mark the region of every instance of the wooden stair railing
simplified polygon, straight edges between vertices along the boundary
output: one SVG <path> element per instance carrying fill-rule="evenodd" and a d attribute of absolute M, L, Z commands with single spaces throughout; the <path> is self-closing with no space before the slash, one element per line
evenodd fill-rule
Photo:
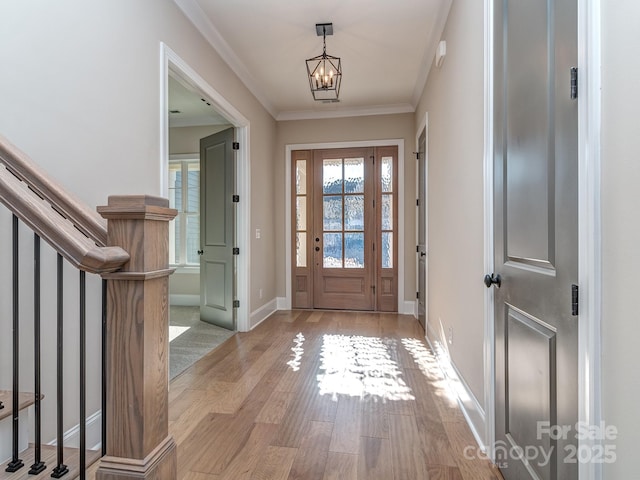
<path fill-rule="evenodd" d="M 175 444 L 168 430 L 168 277 L 173 271 L 168 264 L 168 222 L 177 215 L 166 199 L 149 196 L 114 196 L 109 198 L 108 205 L 98 208 L 101 217 L 68 194 L 35 165 L 24 153 L 0 135 L 0 202 L 73 265 L 82 271 L 100 274 L 106 281 L 106 429 L 107 433 L 106 454 L 101 460 L 96 475 L 96 480 L 123 480 L 134 479 L 173 480 L 177 477 Z"/>

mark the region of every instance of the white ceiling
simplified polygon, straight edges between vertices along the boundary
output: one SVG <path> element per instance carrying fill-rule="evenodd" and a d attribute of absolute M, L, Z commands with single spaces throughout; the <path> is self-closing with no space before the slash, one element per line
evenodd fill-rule
<path fill-rule="evenodd" d="M 174 0 L 195 25 L 272 115 L 278 119 L 314 118 L 366 114 L 408 112 L 414 111 L 425 82 L 452 0 L 323 0 L 311 2 L 307 0 Z M 316 36 L 315 23 L 333 22 L 334 34 L 327 37 L 327 53 L 341 58 L 343 74 L 339 103 L 327 104 L 313 100 L 307 79 L 305 60 L 322 53 L 322 37 Z"/>
<path fill-rule="evenodd" d="M 180 127 L 210 125 L 219 125 L 230 124 L 227 120 L 218 114 L 212 105 L 207 100 L 200 97 L 191 87 L 183 85 L 179 80 L 170 75 L 168 84 L 169 112 L 169 127 Z"/>

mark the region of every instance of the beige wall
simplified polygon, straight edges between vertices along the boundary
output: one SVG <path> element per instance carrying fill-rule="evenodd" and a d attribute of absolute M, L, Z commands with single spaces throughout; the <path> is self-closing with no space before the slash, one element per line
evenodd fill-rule
<path fill-rule="evenodd" d="M 413 114 L 398 114 L 394 115 L 370 116 L 313 120 L 278 121 L 274 177 L 275 193 L 277 245 L 276 254 L 278 296 L 285 297 L 285 180 L 285 145 L 390 139 L 404 139 L 405 149 L 404 167 L 405 185 L 400 188 L 404 191 L 405 209 L 405 227 L 399 240 L 405 243 L 405 293 L 399 297 L 409 301 L 415 301 L 415 207 L 415 158 L 412 154 L 415 149 L 415 130 Z"/>
<path fill-rule="evenodd" d="M 621 0 L 614 2 L 602 2 L 602 274 L 603 296 L 602 327 L 602 363 L 603 420 L 618 428 L 619 434 L 616 440 L 617 462 L 604 465 L 604 479 L 638 478 L 637 447 L 640 443 L 640 414 L 637 409 L 640 396 L 640 370 L 637 365 L 640 337 L 640 318 L 638 306 L 638 295 L 640 264 L 640 199 L 638 194 L 640 182 L 640 137 L 638 133 L 640 101 L 634 89 L 640 84 L 640 65 L 633 49 L 640 45 L 640 30 L 637 23 L 640 18 L 640 3 L 635 0 Z"/>
<path fill-rule="evenodd" d="M 185 17 L 172 0 L 95 0 L 87 3 L 74 0 L 46 1 L 3 0 L 0 4 L 0 56 L 2 60 L 0 132 L 23 150 L 71 191 L 91 206 L 104 205 L 111 194 L 160 194 L 161 190 L 160 75 L 160 45 L 163 41 L 250 122 L 251 206 L 251 228 L 262 227 L 262 240 L 251 242 L 251 294 L 249 312 L 275 296 L 273 159 L 276 133 L 275 121 Z M 11 351 L 1 343 L 0 364 L 9 365 L 6 355 Z M 54 381 L 47 381 L 45 396 L 55 398 Z M 72 424 L 77 411 L 70 400 L 67 421 Z M 92 378 L 100 378 L 96 363 L 89 362 Z M 96 397 L 91 397 L 90 412 L 99 407 Z M 265 288 L 264 300 L 258 299 L 257 288 Z M 4 280 L 0 280 L 0 291 L 10 291 Z M 47 429 L 43 440 L 51 440 Z M 93 330 L 92 338 L 100 338 Z M 56 332 L 44 332 L 53 337 Z"/>
<path fill-rule="evenodd" d="M 425 89 L 416 112 L 416 126 L 422 122 L 427 111 L 429 116 L 428 143 L 428 253 L 429 268 L 428 281 L 428 322 L 440 341 L 439 332 L 453 330 L 453 344 L 448 346 L 453 361 L 481 404 L 484 399 L 483 339 L 484 305 L 484 287 L 482 283 L 484 250 L 483 215 L 483 114 L 483 2 L 475 0 L 457 0 L 453 3 L 442 39 L 447 41 L 447 54 L 441 69 L 432 65 Z"/>

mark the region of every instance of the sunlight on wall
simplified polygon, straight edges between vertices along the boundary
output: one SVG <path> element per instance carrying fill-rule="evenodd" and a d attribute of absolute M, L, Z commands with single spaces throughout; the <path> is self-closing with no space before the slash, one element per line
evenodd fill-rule
<path fill-rule="evenodd" d="M 392 356 L 397 346 L 396 340 L 372 337 L 337 335 L 324 335 L 321 353 L 320 373 L 317 378 L 321 395 L 330 394 L 335 400 L 339 394 L 363 398 L 368 397 L 375 397 L 385 400 L 414 400 L 412 392 L 401 377 L 402 373 Z"/>
<path fill-rule="evenodd" d="M 411 355 L 422 373 L 429 379 L 431 384 L 434 388 L 436 395 L 446 398 L 450 406 L 456 406 L 460 390 L 464 390 L 457 376 L 453 377 L 442 370 L 442 364 L 438 362 L 438 358 L 442 359 L 441 355 L 448 357 L 446 351 L 442 347 L 437 356 L 430 350 L 419 340 L 411 338 L 402 339 L 402 344 Z M 450 366 L 450 361 L 446 363 Z"/>

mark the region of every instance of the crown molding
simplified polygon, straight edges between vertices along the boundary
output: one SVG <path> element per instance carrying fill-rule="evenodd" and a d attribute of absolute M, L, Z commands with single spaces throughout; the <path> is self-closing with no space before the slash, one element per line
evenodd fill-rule
<path fill-rule="evenodd" d="M 420 70 L 417 78 L 412 97 L 412 103 L 416 109 L 425 88 L 439 41 L 444 31 L 453 0 L 448 0 L 443 6 L 439 13 L 427 44 L 428 47 L 422 60 Z"/>
<path fill-rule="evenodd" d="M 383 105 L 364 107 L 347 108 L 338 110 L 324 110 L 316 111 L 312 110 L 298 111 L 285 111 L 277 115 L 276 120 L 279 121 L 321 119 L 348 117 L 367 116 L 411 113 L 415 113 L 415 107 L 407 103 L 405 104 Z"/>
<path fill-rule="evenodd" d="M 278 112 L 262 90 L 258 87 L 258 83 L 211 22 L 196 0 L 174 0 L 175 3 L 196 28 L 216 51 L 249 90 L 269 113 L 276 119 Z"/>

